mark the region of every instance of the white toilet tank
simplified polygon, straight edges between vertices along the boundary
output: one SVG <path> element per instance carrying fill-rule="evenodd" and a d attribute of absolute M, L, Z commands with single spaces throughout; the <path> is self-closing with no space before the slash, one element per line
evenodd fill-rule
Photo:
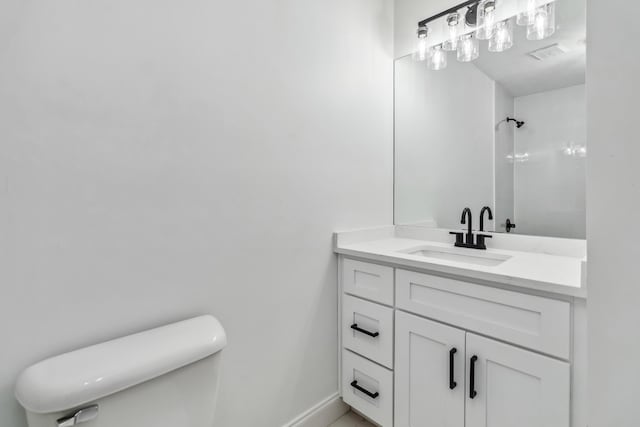
<path fill-rule="evenodd" d="M 34 365 L 22 372 L 16 385 L 15 396 L 26 411 L 29 427 L 67 427 L 71 426 L 92 427 L 211 427 L 213 423 L 218 384 L 221 351 L 226 345 L 226 334 L 218 320 L 208 315 L 194 318 L 88 347 L 48 359 Z"/>

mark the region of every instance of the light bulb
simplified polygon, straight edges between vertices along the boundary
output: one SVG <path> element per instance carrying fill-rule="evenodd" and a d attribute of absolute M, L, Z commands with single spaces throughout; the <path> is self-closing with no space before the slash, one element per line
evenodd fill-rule
<path fill-rule="evenodd" d="M 516 24 L 523 26 L 527 26 L 533 23 L 537 6 L 537 0 L 520 0 L 521 6 L 524 10 L 517 15 Z"/>
<path fill-rule="evenodd" d="M 418 61 L 423 61 L 427 59 L 427 55 L 428 51 L 427 46 L 427 37 L 430 30 L 424 25 L 419 27 L 417 31 L 418 41 L 416 51 L 414 54 L 414 58 Z"/>
<path fill-rule="evenodd" d="M 436 46 L 435 46 L 430 49 L 429 60 L 428 65 L 431 70 L 441 70 L 447 67 L 447 52 L 443 49 L 443 45 L 441 44 Z"/>
<path fill-rule="evenodd" d="M 457 52 L 457 60 L 461 62 L 471 62 L 479 57 L 479 43 L 478 39 L 471 34 L 466 34 L 461 37 L 458 43 Z"/>
<path fill-rule="evenodd" d="M 496 24 L 494 33 L 489 41 L 488 46 L 488 50 L 491 52 L 502 52 L 512 47 L 513 45 L 513 25 L 511 20 L 507 19 Z"/>
<path fill-rule="evenodd" d="M 476 37 L 481 40 L 486 40 L 492 37 L 494 30 L 495 20 L 496 0 L 481 0 L 477 9 L 477 26 Z"/>
<path fill-rule="evenodd" d="M 448 35 L 448 39 L 443 43 L 443 49 L 449 51 L 454 51 L 457 49 L 458 37 L 458 31 L 460 20 L 460 13 L 456 12 L 449 15 L 445 21 L 445 31 Z"/>
<path fill-rule="evenodd" d="M 554 34 L 555 30 L 555 3 L 549 3 L 537 9 L 532 23 L 527 26 L 527 40 L 542 40 Z"/>
<path fill-rule="evenodd" d="M 417 60 L 422 61 L 426 60 L 427 58 L 427 47 L 426 38 L 420 38 L 418 44 L 417 53 L 416 51 Z"/>

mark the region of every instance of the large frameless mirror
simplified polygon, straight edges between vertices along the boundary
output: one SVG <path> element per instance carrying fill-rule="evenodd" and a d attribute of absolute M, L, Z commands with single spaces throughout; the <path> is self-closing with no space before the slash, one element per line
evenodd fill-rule
<path fill-rule="evenodd" d="M 585 239 L 585 221 L 586 108 L 585 104 L 586 0 L 537 1 L 533 0 L 482 0 L 461 5 L 426 23 L 419 23 L 416 53 L 395 61 L 395 223 L 436 226 L 443 228 L 461 228 L 460 217 L 464 207 L 470 207 L 477 217 L 482 207 L 490 206 L 494 221 L 485 222 L 489 231 Z"/>

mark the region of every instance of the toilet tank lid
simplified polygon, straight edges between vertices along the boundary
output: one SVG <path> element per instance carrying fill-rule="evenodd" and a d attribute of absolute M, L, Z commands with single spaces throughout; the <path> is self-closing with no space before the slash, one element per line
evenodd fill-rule
<path fill-rule="evenodd" d="M 16 385 L 15 396 L 23 407 L 33 413 L 49 413 L 68 410 L 123 390 L 203 359 L 223 349 L 227 342 L 225 331 L 217 319 L 209 315 L 205 315 L 156 328 L 77 350 L 42 361 L 24 370 L 19 377 Z"/>

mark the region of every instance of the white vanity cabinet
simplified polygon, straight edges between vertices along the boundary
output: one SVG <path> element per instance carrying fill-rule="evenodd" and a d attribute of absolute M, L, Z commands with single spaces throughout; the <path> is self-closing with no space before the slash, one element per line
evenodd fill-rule
<path fill-rule="evenodd" d="M 396 315 L 395 427 L 439 426 L 456 427 L 512 427 L 569 426 L 569 388 L 570 368 L 568 363 L 560 361 L 452 327 L 398 311 Z"/>
<path fill-rule="evenodd" d="M 572 404 L 572 376 L 577 374 L 572 367 L 573 357 L 572 304 L 570 299 L 550 298 L 452 278 L 346 258 L 341 256 L 341 386 L 344 401 L 383 427 L 585 427 L 575 422 L 583 416 L 572 412 L 583 411 L 581 405 Z"/>

